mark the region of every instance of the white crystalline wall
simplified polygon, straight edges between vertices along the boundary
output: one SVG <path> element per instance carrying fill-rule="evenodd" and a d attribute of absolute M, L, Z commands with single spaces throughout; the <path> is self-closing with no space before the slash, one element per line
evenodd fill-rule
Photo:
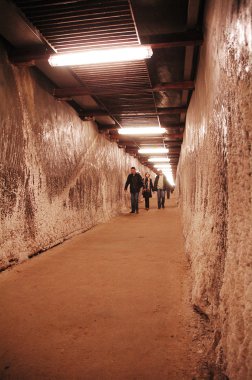
<path fill-rule="evenodd" d="M 56 101 L 50 94 L 50 87 L 44 78 L 32 69 L 14 67 L 8 63 L 4 49 L 1 46 L 0 53 L 0 217 L 0 270 L 16 262 L 21 262 L 33 254 L 57 244 L 73 234 L 87 230 L 96 224 L 107 220 L 129 206 L 129 196 L 124 193 L 124 185 L 131 166 L 136 166 L 143 174 L 145 170 L 139 162 L 127 154 L 114 143 L 107 141 L 103 135 L 99 134 L 94 123 L 81 121 L 74 110 L 66 103 Z"/>
<path fill-rule="evenodd" d="M 241 380 L 252 380 L 252 203 L 252 159 L 251 152 L 252 130 L 252 88 L 251 84 L 252 68 L 252 1 L 218 0 L 207 1 L 205 13 L 204 43 L 201 51 L 195 90 L 190 103 L 177 177 L 177 192 L 182 212 L 183 224 L 187 254 L 191 263 L 194 284 L 192 298 L 195 305 L 208 315 L 215 332 L 215 340 L 211 350 L 214 351 L 216 364 L 230 379 Z"/>

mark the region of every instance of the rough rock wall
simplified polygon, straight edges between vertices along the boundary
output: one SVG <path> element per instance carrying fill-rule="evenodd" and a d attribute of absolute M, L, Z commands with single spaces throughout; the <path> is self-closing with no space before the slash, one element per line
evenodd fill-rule
<path fill-rule="evenodd" d="M 33 254 L 57 244 L 72 234 L 84 231 L 118 213 L 129 203 L 128 196 L 124 194 L 123 188 L 129 168 L 133 165 L 141 169 L 139 162 L 118 148 L 116 144 L 108 141 L 98 132 L 94 122 L 82 122 L 71 107 L 65 103 L 56 101 L 49 93 L 49 83 L 32 69 L 18 68 L 9 64 L 2 46 L 0 52 L 0 119 L 1 123 L 0 140 L 0 270 L 16 262 L 21 262 Z"/>
<path fill-rule="evenodd" d="M 204 42 L 201 52 L 196 83 L 196 89 L 192 97 L 187 117 L 186 127 L 177 176 L 177 191 L 182 212 L 186 249 L 192 268 L 194 283 L 192 298 L 194 304 L 209 317 L 215 332 L 213 346 L 216 364 L 230 379 L 247 380 L 252 379 L 252 207 L 252 157 L 251 152 L 252 130 L 251 124 L 252 116 L 252 1 L 218 0 L 207 1 L 205 13 L 205 27 Z"/>

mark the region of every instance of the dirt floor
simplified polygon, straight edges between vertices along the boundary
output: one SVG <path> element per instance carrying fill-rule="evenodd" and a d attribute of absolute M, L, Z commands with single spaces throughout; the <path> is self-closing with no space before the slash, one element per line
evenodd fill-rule
<path fill-rule="evenodd" d="M 202 349 L 198 341 L 198 316 L 194 312 L 189 302 L 190 286 L 189 269 L 183 250 L 183 242 L 178 210 L 174 200 L 168 200 L 165 209 L 158 210 L 153 198 L 150 211 L 144 210 L 142 202 L 139 214 L 124 214 L 110 221 L 72 239 L 0 275 L 0 292 L 1 298 L 0 321 L 0 379 L 69 379 L 112 380 L 130 379 L 156 380 L 195 379 Z"/>

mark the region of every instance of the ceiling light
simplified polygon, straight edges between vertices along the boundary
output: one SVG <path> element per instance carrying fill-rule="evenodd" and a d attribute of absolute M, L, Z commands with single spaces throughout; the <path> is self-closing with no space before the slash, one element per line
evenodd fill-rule
<path fill-rule="evenodd" d="M 154 167 L 157 168 L 161 168 L 159 169 L 166 168 L 172 169 L 171 168 L 170 164 L 155 164 Z"/>
<path fill-rule="evenodd" d="M 117 48 L 113 49 L 94 50 L 78 52 L 73 53 L 57 54 L 50 56 L 48 61 L 51 66 L 71 66 L 84 65 L 104 63 L 117 62 L 128 61 L 143 60 L 151 57 L 153 53 L 150 46 L 144 46 L 140 45 L 138 46 Z"/>
<path fill-rule="evenodd" d="M 118 130 L 118 133 L 122 135 L 143 135 L 158 134 L 162 134 L 166 132 L 166 130 L 165 128 L 157 127 L 133 127 L 129 128 L 122 128 Z"/>
<path fill-rule="evenodd" d="M 169 162 L 170 160 L 169 158 L 165 157 L 152 157 L 147 160 L 150 162 Z"/>
<path fill-rule="evenodd" d="M 164 154 L 168 153 L 168 149 L 166 148 L 158 148 L 152 147 L 154 148 L 142 148 L 138 150 L 138 153 L 143 154 Z"/>
<path fill-rule="evenodd" d="M 172 171 L 168 169 L 160 168 L 156 168 L 157 171 L 161 171 L 165 174 L 167 174 L 172 175 Z"/>

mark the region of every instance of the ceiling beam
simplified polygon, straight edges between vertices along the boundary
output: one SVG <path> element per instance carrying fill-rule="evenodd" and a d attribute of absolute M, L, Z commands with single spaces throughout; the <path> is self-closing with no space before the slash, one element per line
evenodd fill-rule
<path fill-rule="evenodd" d="M 173 159 L 178 158 L 180 153 L 180 150 L 175 150 L 169 149 L 168 156 Z M 124 145 L 125 149 L 128 149 L 126 150 L 131 151 L 135 153 L 138 153 L 139 147 L 131 145 Z M 141 154 L 141 157 L 145 158 L 143 157 L 145 156 L 149 156 L 149 154 Z"/>
<path fill-rule="evenodd" d="M 118 110 L 118 111 L 114 110 L 113 112 L 109 112 L 109 114 L 113 115 L 115 117 L 132 117 L 136 118 L 137 117 L 141 117 L 163 115 L 179 114 L 187 111 L 187 106 L 182 106 L 184 107 L 175 107 L 159 108 L 158 107 L 156 112 L 149 111 L 143 112 L 136 112 L 132 111 L 132 112 L 128 111 L 128 112 Z M 80 117 L 82 118 L 100 116 L 107 116 L 108 112 L 104 110 L 94 109 L 96 110 L 86 110 L 82 113 L 80 113 Z"/>
<path fill-rule="evenodd" d="M 194 46 L 201 45 L 203 41 L 203 37 L 202 33 L 196 30 L 193 30 L 185 32 L 168 34 L 166 34 L 143 37 L 141 41 L 142 45 L 147 45 L 152 47 L 152 49 L 158 49 L 178 47 L 189 46 Z M 43 60 L 48 60 L 52 52 L 46 50 L 49 48 L 45 47 L 38 51 L 37 46 L 35 50 L 31 48 L 27 51 L 27 49 L 13 49 L 9 54 L 9 59 L 13 64 L 26 65 L 30 66 L 36 64 L 36 61 Z"/>
<path fill-rule="evenodd" d="M 53 94 L 57 99 L 68 100 L 75 96 L 91 95 L 96 96 L 114 96 L 119 94 L 128 95 L 132 95 L 144 93 L 159 92 L 169 90 L 194 90 L 194 81 L 184 81 L 182 82 L 174 82 L 162 84 L 159 84 L 153 87 L 149 88 L 141 88 L 137 89 L 127 88 L 123 88 L 107 90 L 93 91 L 86 88 L 82 86 L 83 87 L 61 88 L 57 88 L 53 89 Z"/>
<path fill-rule="evenodd" d="M 141 43 L 145 45 L 150 45 L 154 49 L 158 49 L 178 47 L 189 46 L 195 46 L 203 44 L 203 35 L 201 31 L 195 30 L 189 30 L 189 31 L 177 33 L 165 34 L 159 35 L 143 36 L 141 39 Z"/>
<path fill-rule="evenodd" d="M 170 141 L 164 140 L 165 145 L 167 145 L 169 147 L 174 148 L 179 147 L 180 149 L 182 141 L 182 140 L 180 141 L 176 141 L 172 140 Z"/>
<path fill-rule="evenodd" d="M 159 84 L 155 86 L 150 90 L 153 92 L 157 92 L 169 90 L 180 90 L 182 89 L 193 90 L 195 87 L 194 81 L 184 81 L 180 82 L 172 82 L 163 84 Z"/>
<path fill-rule="evenodd" d="M 11 63 L 17 65 L 30 66 L 34 66 L 36 65 L 36 61 L 44 60 L 48 60 L 51 54 L 54 54 L 50 51 L 47 51 L 47 47 L 42 46 L 44 47 L 39 47 L 39 49 L 36 47 L 32 48 L 32 46 L 27 52 L 27 49 L 20 49 L 22 48 L 15 49 L 11 49 L 8 56 Z"/>
<path fill-rule="evenodd" d="M 113 124 L 102 124 L 98 122 L 97 123 L 98 127 L 101 132 L 111 131 L 112 132 L 117 132 L 120 127 L 119 125 Z M 167 129 L 173 129 L 184 128 L 185 126 L 185 124 L 184 123 L 180 123 L 178 124 L 173 124 L 161 126 Z"/>
<path fill-rule="evenodd" d="M 153 144 L 157 143 L 152 137 L 148 136 L 147 138 L 145 135 L 143 139 L 141 136 L 129 136 L 130 140 L 124 140 L 117 136 L 117 141 L 121 144 L 127 145 L 131 143 L 136 139 L 138 144 Z M 172 139 L 178 139 L 182 140 L 183 138 L 183 134 L 170 134 L 166 136 Z M 161 142 L 163 142 L 163 138 L 160 138 Z M 169 143 L 169 141 L 165 141 L 165 143 Z M 178 141 L 175 142 L 179 143 Z M 159 141 L 158 143 L 160 143 Z"/>

